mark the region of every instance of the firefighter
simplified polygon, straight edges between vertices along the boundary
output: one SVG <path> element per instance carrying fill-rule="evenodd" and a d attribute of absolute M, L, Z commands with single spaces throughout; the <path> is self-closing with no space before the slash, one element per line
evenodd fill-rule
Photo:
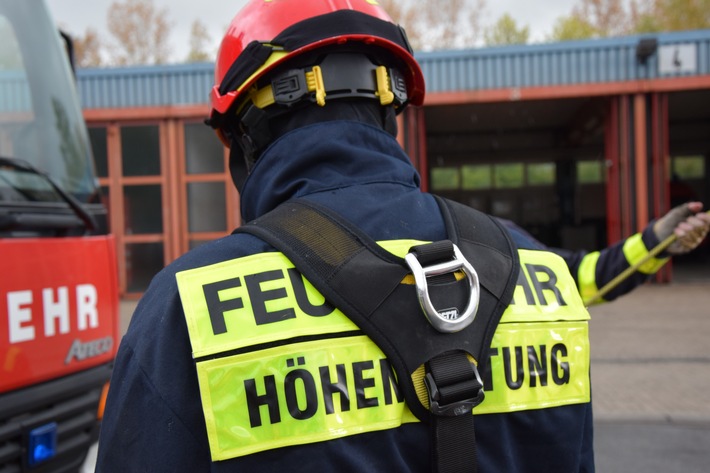
<path fill-rule="evenodd" d="M 548 472 L 593 471 L 592 429 L 587 312 L 564 259 L 541 248 L 519 231 L 507 232 L 490 217 L 446 203 L 420 191 L 418 174 L 397 142 L 397 116 L 408 104 L 422 105 L 425 80 L 402 31 L 373 0 L 252 0 L 234 17 L 218 52 L 209 123 L 230 150 L 230 169 L 241 198 L 244 227 L 265 229 L 276 214 L 290 225 L 286 238 L 318 238 L 318 245 L 280 250 L 253 233 L 236 233 L 194 249 L 159 272 L 142 298 L 120 347 L 104 417 L 97 466 L 97 472 L 421 471 Z M 448 339 L 457 361 L 452 373 L 461 373 L 464 395 L 449 402 L 451 385 L 439 373 L 439 355 L 408 371 L 421 352 L 447 347 Z M 430 293 L 451 288 L 464 292 L 465 310 L 439 304 L 433 314 L 425 309 Z M 349 263 L 382 251 L 397 279 L 383 291 L 380 282 L 392 283 L 366 257 L 357 278 Z M 352 296 L 352 305 L 372 307 L 372 321 L 358 318 L 362 313 L 324 298 L 323 293 Z M 312 259 L 325 266 L 337 260 L 331 279 L 302 277 Z M 687 219 L 684 213 L 662 218 L 657 239 Z M 352 235 L 368 244 L 342 256 L 343 244 Z M 442 280 L 416 279 L 433 267 L 440 268 Z M 490 265 L 469 257 L 480 246 Z M 484 340 L 476 350 L 465 348 L 469 338 Z M 442 254 L 452 261 L 431 266 Z M 296 211 L 310 220 L 288 219 Z M 475 225 L 451 217 L 470 216 Z M 424 388 L 412 397 L 412 386 Z M 484 330 L 468 331 L 482 322 Z"/>

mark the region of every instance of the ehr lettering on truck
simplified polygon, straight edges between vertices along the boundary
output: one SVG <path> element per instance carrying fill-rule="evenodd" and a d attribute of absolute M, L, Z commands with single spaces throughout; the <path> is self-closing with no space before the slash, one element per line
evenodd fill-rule
<path fill-rule="evenodd" d="M 106 209 L 101 203 L 87 131 L 79 106 L 70 62 L 71 43 L 62 39 L 42 0 L 0 0 L 0 472 L 77 472 L 98 436 L 103 404 L 118 343 L 118 288 L 114 240 L 106 230 Z"/>

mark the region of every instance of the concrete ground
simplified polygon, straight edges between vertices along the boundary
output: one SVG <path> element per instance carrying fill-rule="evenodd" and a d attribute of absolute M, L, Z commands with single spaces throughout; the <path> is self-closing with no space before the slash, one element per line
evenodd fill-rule
<path fill-rule="evenodd" d="M 664 285 L 646 285 L 614 302 L 591 308 L 590 336 L 592 348 L 592 378 L 594 411 L 596 420 L 663 420 L 710 423 L 710 284 L 710 280 L 678 283 Z"/>
<path fill-rule="evenodd" d="M 644 286 L 614 302 L 591 308 L 590 336 L 592 348 L 592 383 L 595 420 L 595 452 L 597 471 L 604 473 L 705 473 L 710 469 L 710 350 L 710 261 L 700 260 L 674 272 L 674 283 L 666 285 L 653 284 Z"/>

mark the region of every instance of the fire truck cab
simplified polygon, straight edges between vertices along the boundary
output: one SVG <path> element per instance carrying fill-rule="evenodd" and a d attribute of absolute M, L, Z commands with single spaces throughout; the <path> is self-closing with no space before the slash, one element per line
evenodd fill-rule
<path fill-rule="evenodd" d="M 90 143 L 76 93 L 67 47 L 42 0 L 0 0 L 0 473 L 78 471 L 96 440 L 119 336 L 118 293 L 115 244 L 106 227 L 106 212 L 94 172 Z"/>

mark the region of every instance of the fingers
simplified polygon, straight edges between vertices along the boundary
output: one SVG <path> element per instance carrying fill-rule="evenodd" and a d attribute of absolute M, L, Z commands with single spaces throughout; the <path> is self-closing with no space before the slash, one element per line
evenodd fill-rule
<path fill-rule="evenodd" d="M 676 233 L 679 237 L 684 235 L 685 233 L 692 232 L 696 230 L 701 229 L 705 227 L 710 224 L 710 215 L 705 213 L 701 213 L 689 217 L 685 220 L 679 223 L 676 227 Z"/>
<path fill-rule="evenodd" d="M 703 212 L 703 203 L 698 201 L 694 201 L 679 205 L 673 208 L 665 215 L 655 222 L 653 228 L 654 232 L 659 240 L 663 241 L 671 235 L 675 235 L 677 239 L 671 246 L 667 248 L 667 252 L 671 254 L 681 254 L 686 253 L 696 248 L 707 235 L 710 230 L 710 216 L 707 212 Z"/>
<path fill-rule="evenodd" d="M 698 213 L 689 217 L 677 225 L 674 230 L 674 234 L 678 237 L 677 241 L 668 249 L 673 254 L 680 254 L 689 252 L 698 247 L 706 237 L 710 231 L 710 215 L 706 213 Z"/>
<path fill-rule="evenodd" d="M 691 213 L 696 214 L 702 211 L 703 207 L 703 203 L 701 202 L 690 202 L 686 204 L 688 208 L 688 209 Z"/>

